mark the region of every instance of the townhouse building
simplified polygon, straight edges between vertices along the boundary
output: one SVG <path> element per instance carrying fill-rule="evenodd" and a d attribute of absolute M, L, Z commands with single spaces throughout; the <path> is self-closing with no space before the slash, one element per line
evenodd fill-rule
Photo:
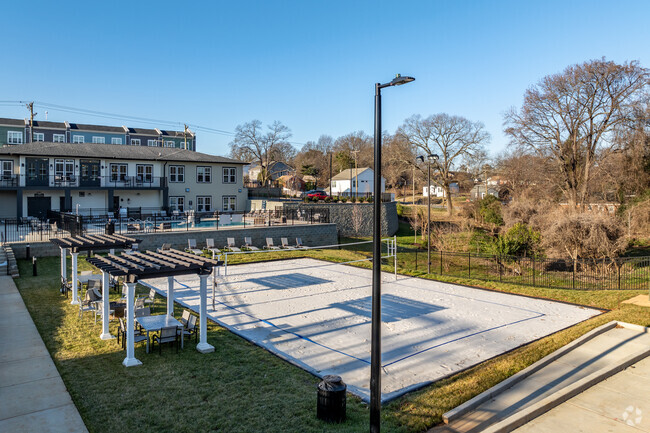
<path fill-rule="evenodd" d="M 173 131 L 157 129 L 135 128 L 124 126 L 110 126 L 72 123 L 68 122 L 56 122 L 35 120 L 32 125 L 29 119 L 22 119 L 0 118 L 0 146 L 14 145 L 35 142 L 73 143 L 80 144 L 86 143 L 141 146 L 154 147 L 166 147 L 192 150 L 196 150 L 196 134 L 190 130 L 184 131 Z"/>
<path fill-rule="evenodd" d="M 0 148 L 0 218 L 44 217 L 48 210 L 101 214 L 115 213 L 121 208 L 136 207 L 151 210 L 212 212 L 210 211 L 240 211 L 246 208 L 247 193 L 243 184 L 243 163 L 232 159 L 172 147 L 120 146 L 98 143 L 74 143 L 45 141 L 11 145 Z"/>

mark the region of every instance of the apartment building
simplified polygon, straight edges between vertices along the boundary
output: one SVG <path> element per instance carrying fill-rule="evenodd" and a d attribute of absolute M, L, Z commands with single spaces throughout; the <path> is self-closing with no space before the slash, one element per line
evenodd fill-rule
<path fill-rule="evenodd" d="M 80 144 L 86 143 L 176 148 L 181 149 L 196 150 L 196 134 L 190 130 L 184 131 L 173 131 L 157 129 L 135 128 L 124 126 L 111 126 L 71 123 L 67 122 L 34 121 L 32 126 L 29 119 L 20 119 L 0 118 L 0 146 L 14 145 L 35 142 L 73 143 Z"/>
<path fill-rule="evenodd" d="M 74 143 L 45 141 L 11 145 L 0 148 L 0 218 L 44 217 L 48 210 L 111 213 L 123 208 L 134 207 L 182 212 L 192 210 L 199 212 L 245 210 L 248 191 L 243 186 L 243 163 L 232 159 L 172 147 L 120 146 L 98 143 Z"/>

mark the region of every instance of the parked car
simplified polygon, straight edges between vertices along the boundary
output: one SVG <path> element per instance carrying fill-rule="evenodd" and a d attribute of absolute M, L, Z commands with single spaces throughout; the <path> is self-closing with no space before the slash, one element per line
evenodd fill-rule
<path fill-rule="evenodd" d="M 328 195 L 325 191 L 321 190 L 312 190 L 305 192 L 306 196 L 311 199 L 316 198 L 320 200 L 324 199 L 329 196 Z"/>

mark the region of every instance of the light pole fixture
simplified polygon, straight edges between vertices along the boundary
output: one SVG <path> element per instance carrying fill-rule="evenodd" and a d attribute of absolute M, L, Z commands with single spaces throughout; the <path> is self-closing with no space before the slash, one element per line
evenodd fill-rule
<path fill-rule="evenodd" d="M 380 433 L 381 389 L 381 256 L 381 130 L 381 88 L 401 85 L 416 80 L 412 77 L 397 75 L 393 80 L 385 84 L 375 83 L 375 112 L 374 145 L 374 192 L 373 245 L 372 300 L 371 333 L 371 363 L 370 386 L 370 433 Z"/>
<path fill-rule="evenodd" d="M 427 274 L 430 274 L 430 262 L 431 264 L 430 255 L 430 225 L 431 219 L 430 215 L 431 209 L 431 188 L 430 190 L 431 183 L 430 179 L 431 175 L 431 163 L 437 163 L 439 157 L 435 154 L 428 154 L 427 157 L 428 166 L 427 189 L 427 198 L 428 196 L 427 205 L 428 210 L 427 215 L 427 232 L 426 230 L 427 238 Z M 424 162 L 425 159 L 424 156 L 419 156 L 415 159 L 420 162 Z"/>

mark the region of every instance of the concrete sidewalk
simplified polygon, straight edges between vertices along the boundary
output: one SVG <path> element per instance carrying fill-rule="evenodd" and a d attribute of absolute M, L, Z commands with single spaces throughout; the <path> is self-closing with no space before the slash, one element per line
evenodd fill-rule
<path fill-rule="evenodd" d="M 597 384 L 575 397 L 515 430 L 518 433 L 555 433 L 564 431 L 571 432 L 590 432 L 609 431 L 637 433 L 642 432 L 650 432 L 650 397 L 647 392 L 650 388 L 650 358 L 646 358 L 623 371 Z"/>
<path fill-rule="evenodd" d="M 530 372 L 523 371 L 444 415 L 450 423 L 432 428 L 429 433 L 508 432 L 516 428 L 608 377 L 648 356 L 650 352 L 650 335 L 644 327 L 611 322 L 598 328 L 528 368 Z M 608 402 L 608 393 L 603 393 L 601 405 Z M 582 431 L 584 430 L 560 429 L 555 425 L 556 431 Z M 643 399 L 648 398 L 639 394 L 638 397 Z M 628 406 L 635 400 L 630 398 Z M 626 407 L 622 407 L 621 414 L 625 411 Z M 568 418 L 572 416 L 569 411 Z"/>
<path fill-rule="evenodd" d="M 0 403 L 0 432 L 88 432 L 41 338 L 11 277 L 3 276 L 0 279 Z"/>

